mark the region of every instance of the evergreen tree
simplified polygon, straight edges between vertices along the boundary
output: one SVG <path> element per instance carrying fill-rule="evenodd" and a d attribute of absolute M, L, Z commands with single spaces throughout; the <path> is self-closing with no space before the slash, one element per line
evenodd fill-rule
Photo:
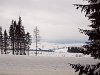
<path fill-rule="evenodd" d="M 24 41 L 24 34 L 25 36 L 24 27 L 22 25 L 21 20 L 22 22 L 21 17 L 19 17 L 19 19 L 18 24 L 17 24 L 15 33 L 16 37 L 16 46 L 17 54 L 23 55 L 22 54 L 22 50 L 25 48 L 21 48 L 24 46 L 22 46 Z M 19 52 L 19 53 L 18 54 L 18 52 Z"/>
<path fill-rule="evenodd" d="M 27 49 L 28 53 L 29 56 L 29 49 L 32 42 L 31 36 L 29 32 L 27 32 L 26 37 L 25 36 L 26 40 L 25 44 L 26 44 L 25 48 Z"/>
<path fill-rule="evenodd" d="M 4 53 L 7 54 L 7 50 L 9 45 L 9 40 L 8 35 L 5 29 L 4 34 Z"/>
<path fill-rule="evenodd" d="M 30 43 L 29 42 L 30 42 L 30 37 L 29 37 L 30 36 L 29 33 L 25 34 L 25 29 L 24 29 L 24 26 L 22 26 L 22 20 L 21 20 L 21 17 L 19 17 L 18 23 L 16 23 L 17 22 L 12 20 L 12 23 L 9 30 L 9 34 L 10 36 L 9 37 L 11 42 L 11 46 L 13 51 L 13 54 L 17 54 L 18 55 L 20 54 L 20 55 L 25 55 L 26 53 L 25 52 L 27 48 L 27 45 L 29 46 Z M 29 38 L 29 39 L 28 38 Z M 27 41 L 28 40 L 28 41 Z"/>
<path fill-rule="evenodd" d="M 85 0 L 88 1 L 89 4 L 85 5 L 83 5 L 75 4 L 76 7 L 77 5 L 77 9 L 81 8 L 81 11 L 83 11 L 87 14 L 84 16 L 88 17 L 91 22 L 91 25 L 88 25 L 93 29 L 89 30 L 86 30 L 80 29 L 80 32 L 85 34 L 86 35 L 90 36 L 89 37 L 89 42 L 86 43 L 88 44 L 83 46 L 84 48 L 81 52 L 85 54 L 89 54 L 93 57 L 97 59 L 100 59 L 100 0 Z M 72 67 L 73 68 L 76 70 L 76 73 L 78 70 L 79 74 L 80 75 L 84 74 L 89 75 L 100 75 L 100 63 L 99 63 L 95 65 L 86 65 L 88 66 L 77 64 L 70 64 Z"/>
<path fill-rule="evenodd" d="M 22 32 L 21 30 L 22 34 L 21 32 L 22 36 L 21 39 L 22 37 L 22 52 L 25 56 L 26 54 L 25 50 L 26 52 L 26 36 L 24 26 L 22 26 Z"/>
<path fill-rule="evenodd" d="M 27 54 L 25 53 L 26 49 L 26 45 L 25 41 L 26 43 L 25 35 L 26 37 L 24 26 L 22 26 L 22 21 L 20 16 L 19 19 L 18 24 L 17 24 L 15 33 L 16 39 L 16 48 L 17 54 L 23 55 Z"/>
<path fill-rule="evenodd" d="M 89 40 L 88 38 L 89 42 L 86 43 L 88 44 L 83 46 L 85 49 L 83 51 L 84 54 L 92 54 L 90 55 L 96 58 L 100 58 L 100 1 L 98 0 L 89 0 L 87 1 L 91 4 L 85 5 L 78 5 L 76 4 L 78 10 L 79 7 L 82 8 L 82 12 L 84 10 L 86 13 L 86 15 L 84 16 L 88 17 L 91 22 L 91 25 L 88 25 L 93 29 L 89 30 L 86 30 L 80 29 L 80 32 L 86 34 L 84 35 L 88 35 L 89 36 Z"/>
<path fill-rule="evenodd" d="M 3 36 L 2 31 L 2 27 L 0 27 L 0 44 L 1 54 L 3 54 Z"/>
<path fill-rule="evenodd" d="M 14 56 L 15 48 L 15 37 L 16 39 L 15 35 L 16 25 L 16 21 L 13 21 L 13 19 L 10 27 L 9 34 L 11 36 L 9 36 L 11 43 L 12 51 L 13 49 L 12 53 Z"/>

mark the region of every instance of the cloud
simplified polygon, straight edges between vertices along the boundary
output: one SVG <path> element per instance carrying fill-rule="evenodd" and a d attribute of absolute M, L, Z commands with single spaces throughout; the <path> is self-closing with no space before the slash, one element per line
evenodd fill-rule
<path fill-rule="evenodd" d="M 3 28 L 4 29 L 8 29 L 9 25 L 10 27 L 11 21 L 12 19 L 17 20 L 18 20 L 18 16 L 20 16 L 22 17 L 23 25 L 24 25 L 26 30 L 29 31 L 33 36 L 33 30 L 36 25 L 39 27 L 41 34 L 41 35 L 44 40 L 48 40 L 52 41 L 57 40 L 61 41 L 62 40 L 79 40 L 80 38 L 80 42 L 83 39 L 87 39 L 87 37 L 85 36 L 81 36 L 83 35 L 79 33 L 78 29 L 79 27 L 86 28 L 86 25 L 90 23 L 88 21 L 84 16 L 84 14 L 79 11 L 78 12 L 72 4 L 77 3 L 79 3 L 83 1 L 75 0 L 0 0 L 0 23 Z"/>

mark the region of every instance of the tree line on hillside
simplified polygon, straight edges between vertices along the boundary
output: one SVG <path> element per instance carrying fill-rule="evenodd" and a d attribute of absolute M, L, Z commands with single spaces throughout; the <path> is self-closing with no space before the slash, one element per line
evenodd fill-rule
<path fill-rule="evenodd" d="M 86 35 L 90 36 L 89 37 L 88 42 L 86 42 L 86 45 L 83 45 L 83 49 L 80 51 L 84 54 L 86 54 L 90 55 L 96 59 L 99 59 L 100 61 L 100 0 L 85 0 L 88 1 L 88 4 L 84 5 L 83 3 L 83 5 L 79 4 L 75 4 L 75 5 L 77 9 L 81 8 L 82 13 L 84 11 L 85 12 L 85 16 L 88 17 L 89 21 L 90 19 L 91 25 L 88 25 L 92 28 L 90 30 L 86 30 L 80 29 L 80 32 L 85 34 Z M 75 72 L 78 72 L 78 75 L 100 75 L 100 62 L 98 62 L 98 63 L 93 65 L 89 64 L 85 65 L 79 64 L 74 64 L 70 63 L 70 66 L 75 69 Z"/>
<path fill-rule="evenodd" d="M 12 22 L 9 28 L 9 34 L 5 29 L 3 33 L 2 31 L 2 27 L 0 27 L 0 44 L 1 54 L 7 54 L 9 49 L 10 50 L 11 50 L 13 55 L 26 55 L 26 51 L 29 51 L 30 46 L 32 41 L 31 40 L 31 36 L 29 32 L 26 33 L 23 24 L 22 26 L 22 21 L 20 16 L 19 19 L 18 24 L 16 21 L 12 20 Z"/>

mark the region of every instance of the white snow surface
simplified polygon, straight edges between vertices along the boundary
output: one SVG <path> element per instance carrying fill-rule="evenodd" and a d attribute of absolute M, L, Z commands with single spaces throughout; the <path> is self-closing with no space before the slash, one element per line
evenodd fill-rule
<path fill-rule="evenodd" d="M 0 55 L 0 75 L 77 75 L 77 73 L 75 73 L 74 69 L 71 68 L 68 63 L 73 63 L 73 64 L 77 63 L 84 64 L 94 64 L 100 62 L 99 60 L 95 59 L 94 59 L 88 55 L 89 56 L 85 55 L 84 55 L 80 53 L 68 53 L 67 51 L 67 47 L 72 46 L 76 46 L 76 45 L 60 44 L 57 44 L 45 43 L 39 46 L 39 48 L 46 50 L 52 49 L 53 50 L 55 51 L 53 52 L 45 52 L 39 51 L 37 56 L 35 56 L 35 51 L 31 51 L 29 52 L 29 56 L 27 55 L 12 55 L 11 53 L 9 54 L 4 55 L 6 54 L 4 54 Z M 77 45 L 77 46 L 83 46 L 79 44 L 78 44 Z M 32 45 L 31 49 L 34 46 L 36 45 Z"/>
<path fill-rule="evenodd" d="M 99 60 L 94 59 L 90 57 L 79 57 L 81 58 L 73 57 L 58 57 L 42 56 L 35 56 L 19 55 L 0 55 L 0 75 L 76 75 L 78 74 L 74 72 L 74 70 L 70 67 L 68 63 L 74 63 L 89 64 L 94 64 L 99 62 Z"/>
<path fill-rule="evenodd" d="M 40 44 L 38 44 L 38 48 L 39 48 L 43 50 L 51 50 L 55 52 L 46 52 L 40 51 L 38 52 L 38 56 L 47 56 L 60 57 L 83 57 L 84 55 L 81 53 L 68 53 L 67 51 L 69 46 L 70 47 L 80 47 L 84 44 L 82 43 L 77 43 L 69 44 L 65 44 L 53 43 L 43 42 Z M 35 56 L 35 51 L 30 51 L 29 55 L 30 53 L 30 56 Z M 32 43 L 31 47 L 30 48 L 35 50 L 35 43 Z M 88 58 L 90 56 L 88 55 L 87 55 Z M 85 56 L 85 57 L 86 57 L 86 56 Z"/>
<path fill-rule="evenodd" d="M 75 47 L 79 47 L 85 44 L 83 43 L 72 43 L 68 44 L 64 43 L 66 44 L 55 43 L 43 42 L 42 42 L 38 44 L 38 48 L 45 49 L 55 49 L 68 47 L 73 47 L 71 46 Z M 35 45 L 36 47 L 35 43 L 32 43 L 30 47 L 31 49 L 35 49 Z"/>
<path fill-rule="evenodd" d="M 70 47 L 80 47 L 84 44 L 82 43 L 77 43 L 69 44 L 65 44 L 53 43 L 43 42 L 39 44 L 38 45 L 38 49 L 45 50 L 47 50 L 45 51 L 38 51 L 38 56 L 46 56 L 59 57 L 90 57 L 90 55 L 84 55 L 81 53 L 68 53 L 67 51 L 69 46 Z M 31 51 L 34 50 L 35 50 L 35 43 L 32 43 L 30 48 L 31 50 L 29 52 L 29 56 L 35 56 L 36 55 L 36 51 Z M 55 52 L 45 52 L 48 51 L 49 50 L 53 51 Z M 11 52 L 7 55 L 12 55 L 12 52 Z M 27 56 L 28 55 L 28 51 L 26 51 Z"/>

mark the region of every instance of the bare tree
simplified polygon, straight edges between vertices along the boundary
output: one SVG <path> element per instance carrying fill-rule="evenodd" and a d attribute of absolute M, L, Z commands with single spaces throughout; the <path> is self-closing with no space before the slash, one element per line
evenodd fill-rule
<path fill-rule="evenodd" d="M 40 36 L 40 32 L 38 28 L 36 27 L 38 26 L 36 26 L 33 32 L 34 39 L 33 39 L 35 43 L 36 49 L 36 55 L 37 57 L 37 53 L 38 45 L 41 39 Z"/>

